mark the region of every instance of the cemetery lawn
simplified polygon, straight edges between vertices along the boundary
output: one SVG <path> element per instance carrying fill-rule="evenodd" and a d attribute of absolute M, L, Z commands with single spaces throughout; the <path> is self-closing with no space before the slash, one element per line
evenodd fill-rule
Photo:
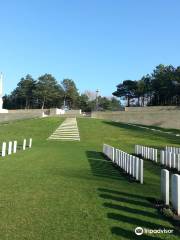
<path fill-rule="evenodd" d="M 112 165 L 102 154 L 102 144 L 106 143 L 119 148 L 129 153 L 134 153 L 134 144 L 142 144 L 161 148 L 167 145 L 179 145 L 180 138 L 162 133 L 154 132 L 120 123 L 102 120 L 83 118 L 77 119 L 81 138 L 81 142 L 67 142 L 52 140 L 46 140 L 64 119 L 60 118 L 46 118 L 18 121 L 4 124 L 0 124 L 0 141 L 16 140 L 22 144 L 23 138 L 33 137 L 33 147 L 24 151 L 20 150 L 15 154 L 4 158 L 0 157 L 0 240 L 87 240 L 136 239 L 179 239 L 179 229 L 173 225 L 168 219 L 164 217 L 153 207 L 152 198 L 160 199 L 160 167 L 149 161 L 145 161 L 144 184 L 135 183 Z M 133 230 L 138 226 L 151 229 L 173 229 L 175 234 L 160 234 L 136 236 Z"/>

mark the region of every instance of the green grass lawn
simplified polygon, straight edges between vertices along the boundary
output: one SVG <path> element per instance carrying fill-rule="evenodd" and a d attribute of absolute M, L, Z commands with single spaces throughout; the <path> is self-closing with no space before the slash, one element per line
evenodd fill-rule
<path fill-rule="evenodd" d="M 160 198 L 160 167 L 149 161 L 145 161 L 144 181 L 143 185 L 133 182 L 119 170 L 112 166 L 111 162 L 106 160 L 101 153 L 103 142 L 112 145 L 130 153 L 134 152 L 134 144 L 144 144 L 161 148 L 167 145 L 179 145 L 179 138 L 165 134 L 142 129 L 124 124 L 101 120 L 78 118 L 78 125 L 80 132 L 81 142 L 46 141 L 47 137 L 57 128 L 64 119 L 60 118 L 46 118 L 20 121 L 0 125 L 0 141 L 16 140 L 22 144 L 23 137 L 33 137 L 33 147 L 25 151 L 19 150 L 18 153 L 4 158 L 0 158 L 0 240 L 73 240 L 147 239 L 180 239 L 179 231 L 167 219 L 161 216 L 151 203 L 150 198 Z M 163 228 L 174 229 L 175 235 L 155 235 L 136 237 L 133 230 L 138 226 L 154 229 Z"/>

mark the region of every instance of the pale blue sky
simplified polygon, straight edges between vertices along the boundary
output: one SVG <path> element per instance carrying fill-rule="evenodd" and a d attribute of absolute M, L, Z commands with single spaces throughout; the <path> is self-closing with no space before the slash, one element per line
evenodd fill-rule
<path fill-rule="evenodd" d="M 110 96 L 112 92 L 116 90 L 116 85 L 126 79 L 138 79 L 143 75 L 147 73 L 151 73 L 154 67 L 161 63 L 165 64 L 180 65 L 180 27 L 180 19 L 179 15 L 180 7 L 180 0 L 33 0 L 29 1 L 21 0 L 2 0 L 0 4 L 0 70 L 5 74 L 4 93 L 10 93 L 16 86 L 21 77 L 29 73 L 35 78 L 44 73 L 50 73 L 54 75 L 59 82 L 64 78 L 72 78 L 81 92 L 85 90 L 95 90 L 99 88 L 102 95 Z"/>

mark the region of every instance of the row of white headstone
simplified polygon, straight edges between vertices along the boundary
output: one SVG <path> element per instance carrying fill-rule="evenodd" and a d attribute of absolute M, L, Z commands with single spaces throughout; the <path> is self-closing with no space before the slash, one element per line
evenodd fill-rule
<path fill-rule="evenodd" d="M 116 149 L 113 147 L 107 144 L 103 144 L 103 153 L 115 164 L 122 169 L 128 174 L 134 178 L 142 184 L 143 184 L 143 160 L 139 158 L 122 151 L 123 150 Z"/>
<path fill-rule="evenodd" d="M 173 209 L 176 211 L 178 216 L 180 215 L 180 175 L 176 174 L 172 174 L 171 177 L 171 201 Z M 164 200 L 165 205 L 169 205 L 170 201 L 169 192 L 170 194 L 170 174 L 168 170 L 166 169 L 162 169 L 161 172 L 161 195 L 163 202 Z"/>
<path fill-rule="evenodd" d="M 150 160 L 157 162 L 158 158 L 158 150 L 154 148 L 146 147 L 148 146 L 135 145 L 135 154 L 136 154 Z"/>
<path fill-rule="evenodd" d="M 165 151 L 174 152 L 172 153 L 180 154 L 180 148 L 170 146 L 166 146 L 165 149 Z"/>
<path fill-rule="evenodd" d="M 169 151 L 160 151 L 160 161 L 161 165 L 167 166 L 167 167 L 175 169 L 179 171 L 180 171 L 180 154 L 177 154 L 173 152 Z"/>
<path fill-rule="evenodd" d="M 0 156 L 5 157 L 7 152 L 8 155 L 12 155 L 10 154 L 18 152 L 17 151 L 17 142 L 16 140 L 14 141 L 9 141 L 8 144 L 5 142 L 2 143 L 2 155 Z M 25 138 L 23 141 L 22 149 L 25 150 L 26 150 L 27 145 L 27 141 Z M 32 138 L 29 139 L 28 147 L 31 148 L 32 146 Z"/>

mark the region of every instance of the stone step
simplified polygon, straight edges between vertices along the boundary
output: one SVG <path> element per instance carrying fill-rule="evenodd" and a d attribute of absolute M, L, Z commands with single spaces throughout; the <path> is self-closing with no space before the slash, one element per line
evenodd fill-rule
<path fill-rule="evenodd" d="M 48 139 L 49 140 L 54 140 L 75 141 L 80 141 L 79 131 L 78 128 L 76 120 L 76 118 L 67 118 L 55 131 Z"/>
<path fill-rule="evenodd" d="M 56 137 L 52 138 L 52 137 L 47 140 L 72 140 L 72 141 L 76 140 L 80 141 L 80 138 L 54 138 Z"/>

